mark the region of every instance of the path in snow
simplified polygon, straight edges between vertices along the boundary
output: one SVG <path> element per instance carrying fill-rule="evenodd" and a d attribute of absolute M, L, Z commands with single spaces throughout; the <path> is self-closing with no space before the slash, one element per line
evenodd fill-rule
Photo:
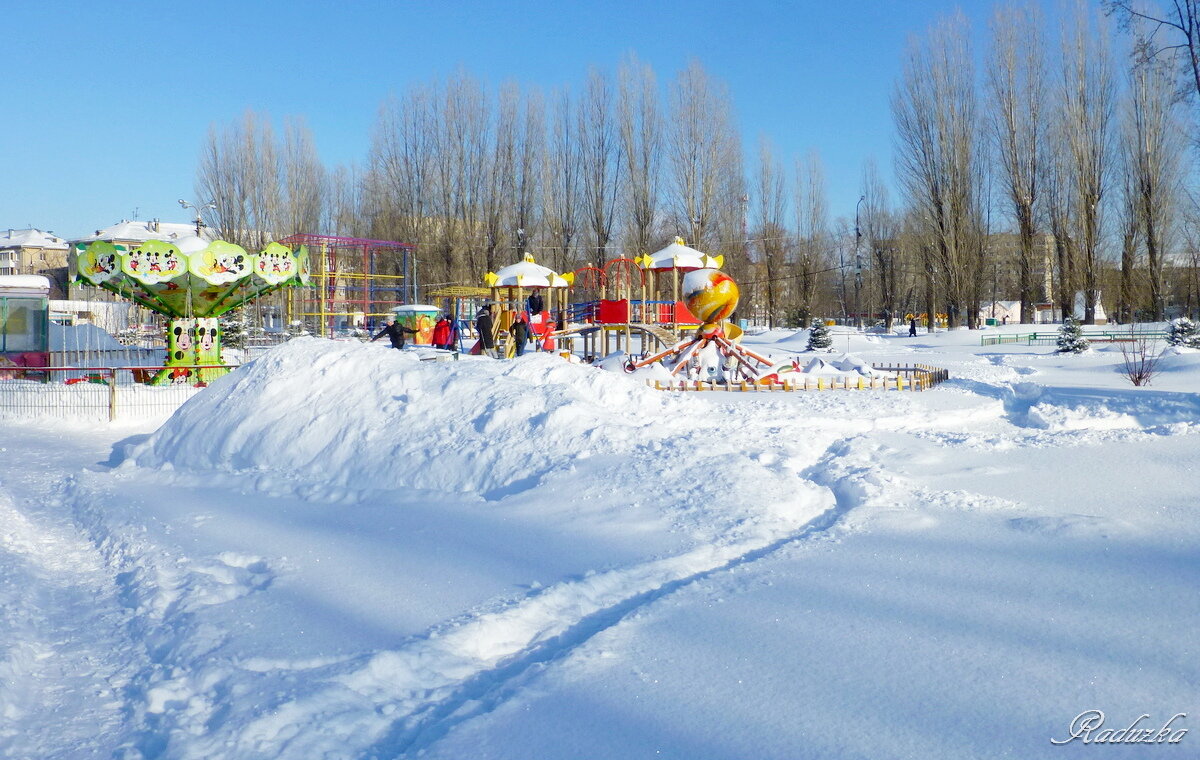
<path fill-rule="evenodd" d="M 5 426 L 0 433 L 0 572 L 0 714 L 0 756 L 12 758 L 110 757 L 119 744 L 123 726 L 124 691 L 141 648 L 130 639 L 126 626 L 129 616 L 119 600 L 120 590 L 97 549 L 76 528 L 62 499 L 63 479 L 78 468 L 104 458 L 108 451 L 107 435 L 91 437 L 68 434 L 54 437 L 49 447 L 45 434 L 34 436 L 16 426 Z"/>
<path fill-rule="evenodd" d="M 849 509 L 887 482 L 875 467 L 842 468 L 838 463 L 849 440 L 875 426 L 934 426 L 963 418 L 961 403 L 947 413 L 913 413 L 908 396 L 806 396 L 810 415 L 796 416 L 794 401 L 762 399 L 750 410 L 718 405 L 713 419 L 670 441 L 651 441 L 647 448 L 614 465 L 624 474 L 619 482 L 602 466 L 600 472 L 575 473 L 576 498 L 598 485 L 616 505 L 625 498 L 625 484 L 655 482 L 663 495 L 657 508 L 676 511 L 688 530 L 703 529 L 684 551 L 563 580 L 510 603 L 446 620 L 400 645 L 349 658 L 252 661 L 223 651 L 220 644 L 200 668 L 150 691 L 170 691 L 175 699 L 161 705 L 160 722 L 144 722 L 139 729 L 179 757 L 381 757 L 419 754 L 459 724 L 502 704 L 545 668 L 563 660 L 599 634 L 677 590 L 770 555 L 782 547 L 821 536 Z M 728 500 L 736 493 L 759 495 L 757 507 L 728 525 L 695 523 L 700 506 Z M 726 439 L 721 450 L 730 483 L 706 476 L 700 446 L 723 435 Z M 186 644 L 195 622 L 170 616 L 162 621 L 174 641 Z M 545 482 L 528 497 L 561 500 L 569 484 Z M 847 405 L 876 404 L 875 420 L 845 419 Z M 186 595 L 171 602 L 174 608 L 187 610 L 187 580 L 177 580 L 172 588 Z M 248 695 L 227 705 L 218 713 L 212 708 L 221 693 Z M 187 564 L 148 556 L 135 562 L 142 567 Z M 137 479 L 146 475 L 126 467 L 120 476 Z M 689 466 L 662 469 L 667 462 L 700 463 Z M 726 508 L 738 516 L 744 506 L 735 501 Z M 804 506 L 820 493 L 823 507 Z M 138 591 L 149 600 L 156 595 L 148 586 Z M 724 454 L 725 449 L 739 453 L 736 462 Z M 115 537 L 125 531 L 110 525 Z"/>

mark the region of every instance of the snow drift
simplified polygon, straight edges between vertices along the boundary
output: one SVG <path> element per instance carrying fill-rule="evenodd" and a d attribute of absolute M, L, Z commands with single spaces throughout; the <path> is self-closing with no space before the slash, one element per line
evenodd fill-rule
<path fill-rule="evenodd" d="M 186 405 L 133 455 L 138 465 L 182 470 L 231 472 L 260 471 L 360 490 L 410 488 L 491 493 L 540 476 L 594 452 L 619 453 L 662 436 L 660 429 L 672 412 L 674 398 L 646 388 L 641 381 L 572 364 L 542 354 L 511 361 L 422 362 L 411 352 L 309 338 L 288 342 L 218 382 Z"/>

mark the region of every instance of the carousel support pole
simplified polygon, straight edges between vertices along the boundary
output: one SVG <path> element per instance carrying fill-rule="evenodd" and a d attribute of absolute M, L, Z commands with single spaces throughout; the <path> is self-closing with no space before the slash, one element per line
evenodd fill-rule
<path fill-rule="evenodd" d="M 325 326 L 324 322 L 325 308 L 325 292 L 329 278 L 328 271 L 328 263 L 326 257 L 326 247 L 323 242 L 320 247 L 320 253 L 319 260 L 321 263 L 321 273 L 322 277 L 320 285 L 318 287 L 318 313 L 319 337 L 325 337 Z"/>
<path fill-rule="evenodd" d="M 672 271 L 673 290 L 672 288 L 672 300 L 670 308 L 672 329 L 677 330 L 678 328 L 676 310 L 679 299 L 679 291 L 678 268 L 673 266 Z"/>
<path fill-rule="evenodd" d="M 632 354 L 632 338 L 630 328 L 633 316 L 632 291 L 630 283 L 626 282 L 625 287 L 626 314 L 624 335 L 625 345 L 625 352 L 627 356 Z"/>
<path fill-rule="evenodd" d="M 499 287 L 492 287 L 490 303 L 487 308 L 492 317 L 492 331 L 493 347 L 495 344 L 495 338 L 498 332 L 501 314 L 493 312 L 499 312 L 498 305 L 500 301 Z"/>
<path fill-rule="evenodd" d="M 647 296 L 645 270 L 640 270 L 641 298 L 641 323 L 648 323 L 647 316 Z"/>

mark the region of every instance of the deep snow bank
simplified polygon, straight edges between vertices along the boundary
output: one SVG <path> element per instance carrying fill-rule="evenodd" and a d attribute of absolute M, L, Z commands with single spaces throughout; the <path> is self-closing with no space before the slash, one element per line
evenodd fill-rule
<path fill-rule="evenodd" d="M 637 443 L 659 438 L 678 401 L 647 388 L 640 381 L 536 354 L 516 361 L 420 362 L 413 354 L 380 347 L 308 338 L 290 341 L 240 369 L 184 405 L 158 432 L 131 453 L 138 465 L 189 471 L 261 471 L 358 490 L 410 487 L 489 494 L 597 453 L 624 453 Z"/>

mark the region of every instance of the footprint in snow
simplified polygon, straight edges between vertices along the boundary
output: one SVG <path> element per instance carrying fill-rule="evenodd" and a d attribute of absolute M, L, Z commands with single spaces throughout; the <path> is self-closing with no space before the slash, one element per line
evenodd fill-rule
<path fill-rule="evenodd" d="M 1115 536 L 1126 535 L 1136 532 L 1134 525 L 1119 519 L 1098 516 L 1075 514 L 1066 515 L 1026 517 L 1008 519 L 1008 526 L 1012 529 L 1020 532 L 1079 539 L 1111 538 Z"/>
<path fill-rule="evenodd" d="M 191 600 L 196 606 L 207 606 L 228 602 L 267 587 L 276 576 L 264 558 L 232 552 L 226 552 L 199 562 L 192 566 Z"/>

